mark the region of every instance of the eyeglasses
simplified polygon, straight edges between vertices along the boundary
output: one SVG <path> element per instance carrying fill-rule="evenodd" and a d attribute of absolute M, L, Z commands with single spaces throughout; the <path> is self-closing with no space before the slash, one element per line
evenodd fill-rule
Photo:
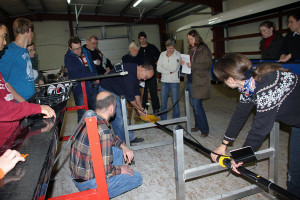
<path fill-rule="evenodd" d="M 36 52 L 36 48 L 31 49 L 29 51 L 30 53 L 35 52 Z"/>
<path fill-rule="evenodd" d="M 78 51 L 82 48 L 80 47 L 76 48 L 72 48 L 73 51 Z"/>

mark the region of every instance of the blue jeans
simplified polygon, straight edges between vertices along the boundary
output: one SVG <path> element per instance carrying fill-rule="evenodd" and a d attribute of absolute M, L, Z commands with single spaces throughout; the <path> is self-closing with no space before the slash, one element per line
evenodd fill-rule
<path fill-rule="evenodd" d="M 194 99 L 193 96 L 192 83 L 190 82 L 188 82 L 187 85 L 189 92 L 190 102 L 193 108 L 193 110 L 195 121 L 195 127 L 196 127 L 203 133 L 209 133 L 209 128 L 205 111 L 202 104 L 202 99 Z"/>
<path fill-rule="evenodd" d="M 292 127 L 292 129 L 290 139 L 290 147 L 289 160 L 288 179 L 287 185 L 288 187 L 288 191 L 300 198 L 300 158 L 299 160 L 300 152 L 300 128 L 298 128 Z"/>
<path fill-rule="evenodd" d="M 107 91 L 114 95 L 116 99 L 116 113 L 114 118 L 112 118 L 112 127 L 114 131 L 114 132 L 121 140 L 125 142 L 126 141 L 125 138 L 124 124 L 122 114 L 121 101 L 120 96 L 113 93 L 113 92 Z M 129 140 L 131 141 L 135 139 L 136 137 L 133 132 L 134 131 L 129 131 Z M 106 91 L 106 90 L 99 86 L 99 92 Z M 127 112 L 127 117 L 128 115 L 128 110 Z M 126 109 L 127 111 L 127 108 Z"/>
<path fill-rule="evenodd" d="M 179 94 L 179 83 L 169 83 L 161 82 L 161 111 L 163 111 L 167 110 L 168 98 L 169 91 L 171 91 L 172 103 L 173 105 L 178 98 Z M 180 116 L 180 109 L 179 102 L 174 106 L 173 111 L 173 118 L 179 118 Z M 160 116 L 161 120 L 166 120 L 167 118 L 167 112 Z"/>
<path fill-rule="evenodd" d="M 106 179 L 109 196 L 109 198 L 112 198 L 131 190 L 141 185 L 143 180 L 141 174 L 138 172 L 133 172 L 131 176 L 127 174 L 120 174 Z M 76 182 L 74 179 L 73 181 L 77 188 L 81 191 L 98 188 L 97 187 L 96 182 L 96 178 L 83 182 Z M 112 147 L 113 153 L 113 163 L 111 163 L 115 166 L 122 166 L 123 162 L 123 151 L 120 149 L 116 147 Z"/>
<path fill-rule="evenodd" d="M 88 93 L 87 94 L 88 108 L 91 110 L 95 110 L 95 107 L 96 97 L 98 93 L 98 89 L 99 88 L 95 87 L 91 89 L 93 90 Z M 84 104 L 83 95 L 82 93 L 78 94 L 75 94 L 73 93 L 75 104 L 77 106 L 83 106 Z M 81 110 L 77 110 L 78 118 L 78 123 L 86 111 L 83 109 L 79 109 Z"/>

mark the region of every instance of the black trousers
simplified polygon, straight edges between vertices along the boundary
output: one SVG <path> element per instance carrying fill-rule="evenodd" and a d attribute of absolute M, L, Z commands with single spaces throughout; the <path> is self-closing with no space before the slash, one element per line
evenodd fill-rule
<path fill-rule="evenodd" d="M 145 81 L 145 85 L 144 92 L 142 100 L 142 105 L 144 108 L 148 108 L 147 107 L 146 103 L 148 102 L 148 88 L 150 92 L 150 93 L 152 109 L 153 109 L 153 112 L 158 111 L 160 109 L 160 105 L 159 100 L 157 93 L 157 81 L 156 72 L 151 79 Z"/>

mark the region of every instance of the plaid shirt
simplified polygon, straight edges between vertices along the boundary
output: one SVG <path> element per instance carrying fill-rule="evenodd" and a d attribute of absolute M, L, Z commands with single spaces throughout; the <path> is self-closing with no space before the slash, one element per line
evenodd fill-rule
<path fill-rule="evenodd" d="M 87 180 L 95 178 L 91 153 L 89 143 L 87 131 L 86 126 L 85 126 L 75 139 L 75 142 L 72 144 L 70 158 L 70 168 L 74 179 L 78 179 Z M 105 172 L 107 178 L 120 174 L 121 172 L 120 166 L 116 166 L 112 165 L 113 160 L 112 147 L 113 146 L 120 148 L 120 145 L 124 142 L 120 138 L 109 130 L 107 121 L 98 116 L 97 117 L 98 131 L 100 138 L 100 142 Z"/>

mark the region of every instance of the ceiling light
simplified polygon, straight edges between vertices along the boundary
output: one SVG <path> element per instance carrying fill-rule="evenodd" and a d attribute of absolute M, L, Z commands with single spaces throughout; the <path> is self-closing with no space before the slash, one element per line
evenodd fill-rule
<path fill-rule="evenodd" d="M 139 0 L 132 6 L 135 7 L 143 0 Z"/>
<path fill-rule="evenodd" d="M 67 0 L 67 3 L 70 4 L 71 2 L 71 0 Z"/>

